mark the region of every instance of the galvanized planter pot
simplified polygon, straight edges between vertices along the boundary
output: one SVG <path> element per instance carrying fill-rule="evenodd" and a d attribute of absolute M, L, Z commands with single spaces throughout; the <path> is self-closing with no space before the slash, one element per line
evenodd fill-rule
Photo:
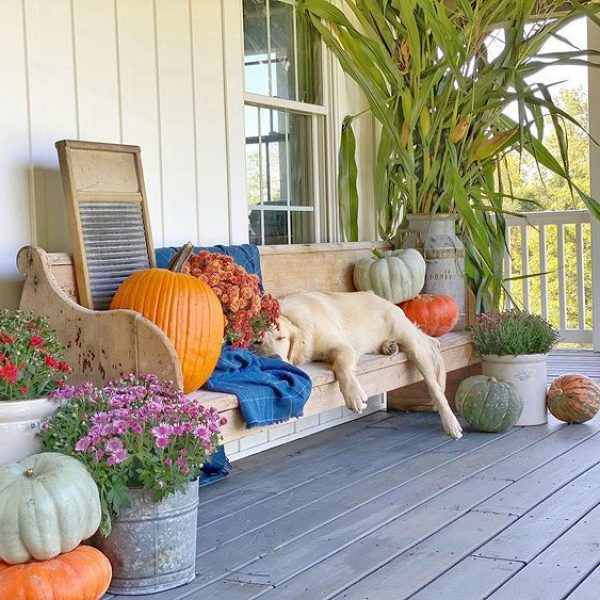
<path fill-rule="evenodd" d="M 193 580 L 195 576 L 196 537 L 198 502 L 198 481 L 190 483 L 185 491 L 176 493 L 157 503 L 153 502 L 151 495 L 140 488 L 132 490 L 132 506 L 122 510 L 107 539 L 99 535 L 94 538 L 94 545 L 108 557 L 113 567 L 113 578 L 108 591 L 115 594 L 132 595 L 151 594 L 183 585 Z"/>
<path fill-rule="evenodd" d="M 460 316 L 454 330 L 462 330 L 465 326 L 466 297 L 465 292 L 465 248 L 461 241 L 455 234 L 455 222 L 458 215 L 447 213 L 439 214 L 408 214 L 407 219 L 409 224 L 407 237 L 402 247 L 415 248 L 422 253 L 426 262 L 426 269 L 425 282 L 422 293 L 433 294 L 445 294 L 451 296 L 459 304 Z"/>

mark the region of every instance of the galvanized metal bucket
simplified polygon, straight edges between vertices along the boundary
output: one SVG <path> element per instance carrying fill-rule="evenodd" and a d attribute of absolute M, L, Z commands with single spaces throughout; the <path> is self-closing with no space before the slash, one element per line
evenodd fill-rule
<path fill-rule="evenodd" d="M 108 591 L 115 594 L 132 595 L 152 594 L 183 585 L 193 580 L 195 576 L 196 535 L 198 503 L 198 481 L 190 482 L 186 490 L 169 496 L 159 503 L 153 502 L 151 494 L 140 489 L 132 489 L 132 507 L 121 510 L 109 536 L 105 538 L 99 535 L 94 538 L 94 545 L 109 558 L 113 569 L 113 578 Z"/>

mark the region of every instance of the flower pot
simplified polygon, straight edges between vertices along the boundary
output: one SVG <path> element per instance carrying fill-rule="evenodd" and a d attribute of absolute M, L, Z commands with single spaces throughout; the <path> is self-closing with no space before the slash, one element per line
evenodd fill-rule
<path fill-rule="evenodd" d="M 108 591 L 115 594 L 140 595 L 156 593 L 189 583 L 195 576 L 195 564 L 198 497 L 198 481 L 192 481 L 184 491 L 173 494 L 158 502 L 154 502 L 150 492 L 140 489 L 130 489 L 132 497 L 131 507 L 121 510 L 109 536 L 105 538 L 98 534 L 94 537 L 94 545 L 109 558 L 113 568 L 113 578 Z"/>
<path fill-rule="evenodd" d="M 0 400 L 0 464 L 5 464 L 17 461 L 27 456 L 41 452 L 42 443 L 36 436 L 42 421 L 56 412 L 58 405 L 46 398 L 38 398 L 22 400 Z"/>
<path fill-rule="evenodd" d="M 464 330 L 466 301 L 465 294 L 465 247 L 455 233 L 455 222 L 459 215 L 449 213 L 441 214 L 408 214 L 408 235 L 403 245 L 406 248 L 415 248 L 423 254 L 426 262 L 426 269 L 425 282 L 422 293 L 433 294 L 445 294 L 450 296 L 458 303 L 460 311 L 459 319 L 453 330 Z"/>
<path fill-rule="evenodd" d="M 547 422 L 547 408 L 546 404 L 547 382 L 547 354 L 534 354 L 530 355 L 507 356 L 489 355 L 482 356 L 482 373 L 513 384 L 518 389 L 523 401 L 523 411 L 515 426 L 539 425 Z"/>

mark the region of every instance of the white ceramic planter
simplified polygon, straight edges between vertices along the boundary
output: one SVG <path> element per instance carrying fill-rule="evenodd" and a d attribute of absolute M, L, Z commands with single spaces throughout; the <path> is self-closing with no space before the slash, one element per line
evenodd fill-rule
<path fill-rule="evenodd" d="M 6 401 L 0 399 L 0 464 L 5 464 L 19 460 L 27 456 L 40 452 L 41 448 L 41 441 L 36 437 L 41 421 L 50 416 L 57 410 L 59 404 L 49 401 L 46 397 L 37 399 Z"/>
<path fill-rule="evenodd" d="M 543 424 L 547 422 L 547 407 L 546 403 L 547 385 L 547 354 L 534 354 L 530 355 L 507 356 L 489 355 L 482 356 L 482 373 L 513 384 L 517 387 L 523 401 L 523 411 L 516 425 L 523 426 Z"/>

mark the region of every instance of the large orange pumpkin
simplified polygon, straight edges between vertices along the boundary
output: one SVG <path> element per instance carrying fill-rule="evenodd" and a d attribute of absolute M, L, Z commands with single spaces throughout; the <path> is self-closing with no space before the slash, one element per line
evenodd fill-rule
<path fill-rule="evenodd" d="M 99 600 L 109 587 L 112 575 L 112 570 L 109 560 L 98 550 L 89 546 L 81 545 L 72 551 L 46 561 L 32 561 L 17 565 L 11 565 L 0 561 L 0 600 Z"/>
<path fill-rule="evenodd" d="M 187 260 L 185 249 L 190 247 L 184 247 L 181 253 L 175 257 L 168 269 L 150 269 L 132 274 L 121 285 L 110 305 L 110 309 L 132 309 L 140 313 L 159 327 L 173 343 L 181 366 L 183 378 L 183 391 L 187 393 L 201 387 L 213 372 L 220 354 L 223 341 L 224 325 L 223 311 L 219 300 L 211 288 L 204 282 L 189 275 L 178 272 Z"/>
<path fill-rule="evenodd" d="M 551 384 L 547 396 L 548 409 L 557 419 L 569 423 L 577 424 L 586 422 L 593 418 L 600 408 L 600 386 L 587 376 L 575 373 L 568 373 L 559 377 Z"/>
<path fill-rule="evenodd" d="M 451 331 L 458 321 L 460 310 L 456 301 L 450 296 L 443 294 L 432 295 L 430 294 L 421 294 L 399 305 L 409 319 L 421 329 L 425 334 L 436 337 L 443 335 Z"/>

